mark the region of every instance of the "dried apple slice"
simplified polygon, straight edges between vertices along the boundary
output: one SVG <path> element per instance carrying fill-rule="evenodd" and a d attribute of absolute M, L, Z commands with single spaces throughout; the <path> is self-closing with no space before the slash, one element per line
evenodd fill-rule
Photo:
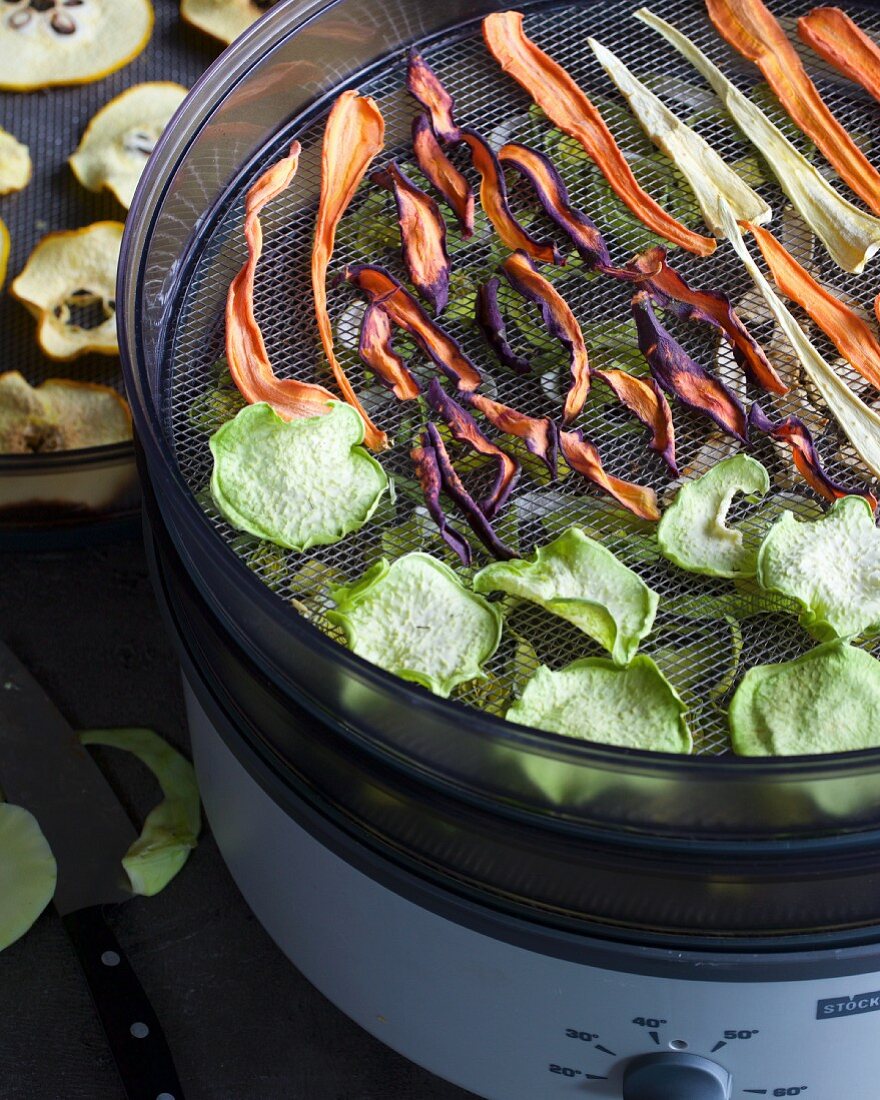
<path fill-rule="evenodd" d="M 662 518 L 658 527 L 658 544 L 663 555 L 682 569 L 706 575 L 731 578 L 754 576 L 757 568 L 757 547 L 746 546 L 741 530 L 726 523 L 727 514 L 736 494 L 741 493 L 753 500 L 763 498 L 770 489 L 769 475 L 763 465 L 746 454 L 737 454 L 722 460 L 704 475 L 683 485 Z"/>
<path fill-rule="evenodd" d="M 300 552 L 312 546 L 332 544 L 361 527 L 376 510 L 390 483 L 380 464 L 360 446 L 364 438 L 364 424 L 358 413 L 350 405 L 333 401 L 326 415 L 285 421 L 265 402 L 246 406 L 209 439 L 214 461 L 210 491 L 220 513 L 236 528 Z"/>
<path fill-rule="evenodd" d="M 358 655 L 396 675 L 419 684 L 445 698 L 458 684 L 484 677 L 483 666 L 496 651 L 501 637 L 502 621 L 499 609 L 462 585 L 451 568 L 427 554 L 414 551 L 389 564 L 385 558 L 368 570 L 354 585 L 330 590 L 337 607 L 326 616 L 344 630 L 350 648 Z"/>
<path fill-rule="evenodd" d="M 80 229 L 50 233 L 39 242 L 29 257 L 23 270 L 11 284 L 10 292 L 23 303 L 38 320 L 37 339 L 44 352 L 54 360 L 70 360 L 90 352 L 108 355 L 118 354 L 115 309 L 116 275 L 123 225 L 115 221 L 101 221 Z"/>
<path fill-rule="evenodd" d="M 587 38 L 598 61 L 625 98 L 637 120 L 654 144 L 667 154 L 685 178 L 696 198 L 706 227 L 715 237 L 724 236 L 717 213 L 717 197 L 722 194 L 740 219 L 760 224 L 771 219 L 772 209 L 718 154 L 699 134 L 684 123 L 655 95 L 643 84 L 619 58 L 593 38 Z"/>
<path fill-rule="evenodd" d="M 13 91 L 26 91 L 58 85 L 73 85 L 96 81 L 121 68 L 139 54 L 149 41 L 154 21 L 153 9 L 149 0 L 127 0 L 123 9 L 111 0 L 91 0 L 74 5 L 59 3 L 54 0 L 6 0 L 0 20 L 0 88 Z"/>
<path fill-rule="evenodd" d="M 642 579 L 599 543 L 574 526 L 545 547 L 538 547 L 532 559 L 490 564 L 475 575 L 473 582 L 475 591 L 483 593 L 498 591 L 535 603 L 576 626 L 610 653 L 615 664 L 625 665 L 634 657 L 640 642 L 652 629 L 659 598 Z"/>
<path fill-rule="evenodd" d="M 136 895 L 152 896 L 161 891 L 182 868 L 196 844 L 201 825 L 198 787 L 192 764 L 151 729 L 140 728 L 85 730 L 79 736 L 83 744 L 122 749 L 135 755 L 156 776 L 164 798 L 146 817 L 140 835 L 132 844 L 121 861 Z"/>
<path fill-rule="evenodd" d="M 603 658 L 587 658 L 576 661 L 555 672 L 541 665 L 526 685 L 521 697 L 508 711 L 506 717 L 510 721 L 574 738 L 627 748 L 690 754 L 693 747 L 691 735 L 685 720 L 686 705 L 650 658 L 639 654 L 624 669 Z"/>
<path fill-rule="evenodd" d="M 22 807 L 0 802 L 0 952 L 27 932 L 51 900 L 55 890 L 57 873 L 55 860 L 48 843 L 33 815 Z"/>
<path fill-rule="evenodd" d="M 149 82 L 133 86 L 107 103 L 90 121 L 76 151 L 69 159 L 72 170 L 81 184 L 90 191 L 110 190 L 126 209 L 130 207 L 134 192 L 148 158 L 165 127 L 187 94 L 187 89 L 178 84 L 167 82 Z"/>
<path fill-rule="evenodd" d="M 836 640 L 816 647 L 793 661 L 754 667 L 745 674 L 731 701 L 728 714 L 732 746 L 737 754 L 749 756 L 786 756 L 851 751 L 877 747 L 880 742 L 880 662 L 865 651 Z"/>
<path fill-rule="evenodd" d="M 232 42 L 267 11 L 278 0 L 181 0 L 180 13 L 183 20 L 214 38 L 226 44 Z"/>
<path fill-rule="evenodd" d="M 64 379 L 49 379 L 37 387 L 31 387 L 18 371 L 0 373 L 0 453 L 37 453 L 109 445 L 130 439 L 132 435 L 130 412 L 124 399 L 112 389 L 101 385 Z"/>
<path fill-rule="evenodd" d="M 30 180 L 32 171 L 32 164 L 28 147 L 19 141 L 10 133 L 0 127 L 0 196 L 23 189 Z"/>
<path fill-rule="evenodd" d="M 827 514 L 818 519 L 802 522 L 789 512 L 784 513 L 767 534 L 758 553 L 757 574 L 762 586 L 797 600 L 804 607 L 799 622 L 819 640 L 880 632 L 880 536 L 870 504 L 862 496 L 847 496 L 836 501 Z"/>

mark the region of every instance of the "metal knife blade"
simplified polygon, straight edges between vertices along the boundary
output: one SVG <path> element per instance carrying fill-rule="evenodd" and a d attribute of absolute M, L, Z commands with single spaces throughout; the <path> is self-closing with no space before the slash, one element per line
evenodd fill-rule
<path fill-rule="evenodd" d="M 65 719 L 17 657 L 0 640 L 0 789 L 9 801 L 27 808 L 36 818 L 57 860 L 57 884 L 53 903 L 63 916 L 84 907 L 128 900 L 132 893 L 120 861 L 138 834 L 113 791 Z"/>

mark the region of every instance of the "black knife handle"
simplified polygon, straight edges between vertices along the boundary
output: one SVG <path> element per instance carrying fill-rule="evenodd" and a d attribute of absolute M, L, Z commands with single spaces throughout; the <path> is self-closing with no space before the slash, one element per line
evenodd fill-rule
<path fill-rule="evenodd" d="M 101 905 L 75 911 L 62 917 L 62 922 L 74 947 L 123 1083 L 127 1100 L 183 1100 L 183 1094 L 168 1046 L 158 1020 L 136 975 L 105 919 Z"/>

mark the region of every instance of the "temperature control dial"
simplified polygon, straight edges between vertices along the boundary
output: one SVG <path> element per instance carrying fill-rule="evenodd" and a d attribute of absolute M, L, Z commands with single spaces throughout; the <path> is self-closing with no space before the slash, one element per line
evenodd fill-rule
<path fill-rule="evenodd" d="M 632 1060 L 626 1067 L 623 1080 L 623 1100 L 730 1100 L 731 1075 L 721 1066 L 705 1058 L 688 1054 L 658 1054 L 646 1055 Z"/>

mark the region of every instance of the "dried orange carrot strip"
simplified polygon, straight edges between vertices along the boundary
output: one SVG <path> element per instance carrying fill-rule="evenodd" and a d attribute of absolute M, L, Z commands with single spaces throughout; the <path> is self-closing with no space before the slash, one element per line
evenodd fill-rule
<path fill-rule="evenodd" d="M 381 450 L 388 446 L 387 436 L 371 420 L 358 399 L 334 353 L 332 328 L 327 308 L 326 275 L 334 246 L 336 229 L 370 163 L 384 145 L 384 120 L 373 98 L 359 96 L 355 90 L 343 92 L 335 102 L 328 118 L 323 139 L 321 188 L 312 255 L 311 274 L 316 319 L 323 349 L 336 382 L 346 401 L 358 410 L 366 425 L 365 442 L 371 450 Z"/>
<path fill-rule="evenodd" d="M 742 55 L 756 64 L 786 111 L 799 128 L 812 139 L 849 187 L 876 213 L 880 215 L 880 176 L 827 106 L 805 70 L 795 49 L 778 22 L 761 0 L 706 0 L 709 16 L 722 37 Z"/>
<path fill-rule="evenodd" d="M 662 209 L 639 185 L 624 155 L 597 109 L 567 71 L 541 50 L 526 36 L 522 27 L 523 15 L 515 11 L 491 13 L 483 22 L 484 37 L 490 51 L 503 69 L 525 89 L 559 129 L 578 140 L 606 177 L 613 190 L 641 221 L 658 234 L 692 252 L 702 255 L 712 254 L 716 247 L 715 240 L 693 232 Z"/>
<path fill-rule="evenodd" d="M 250 403 L 267 402 L 285 420 L 320 415 L 329 412 L 328 402 L 335 400 L 335 396 L 320 385 L 276 377 L 270 363 L 262 334 L 255 316 L 253 300 L 256 267 L 262 253 L 262 232 L 259 216 L 264 207 L 288 187 L 297 172 L 300 142 L 293 142 L 289 155 L 268 169 L 248 191 L 245 208 L 244 233 L 248 249 L 248 259 L 230 285 L 226 305 L 226 354 L 230 375 L 245 399 Z"/>
<path fill-rule="evenodd" d="M 754 236 L 779 290 L 803 309 L 835 345 L 842 356 L 868 381 L 880 390 L 880 344 L 866 321 L 822 286 L 798 263 L 769 231 L 750 223 L 742 223 Z"/>
<path fill-rule="evenodd" d="M 672 474 L 678 476 L 678 470 L 675 457 L 675 435 L 670 406 L 662 391 L 654 380 L 647 381 L 620 370 L 596 370 L 595 374 L 609 386 L 618 398 L 652 433 L 650 448 L 663 458 Z"/>
<path fill-rule="evenodd" d="M 360 333 L 358 350 L 363 361 L 395 395 L 401 401 L 416 399 L 421 391 L 417 382 L 398 353 L 393 348 L 391 321 L 380 303 L 370 303 L 364 313 Z"/>
<path fill-rule="evenodd" d="M 580 326 L 568 304 L 550 283 L 539 273 L 526 255 L 519 250 L 507 258 L 502 265 L 502 270 L 513 288 L 521 295 L 539 305 L 545 325 L 552 336 L 560 341 L 568 352 L 571 381 L 564 405 L 563 421 L 568 424 L 582 411 L 590 386 L 590 370 L 588 354 Z"/>
<path fill-rule="evenodd" d="M 833 7 L 818 7 L 799 19 L 797 25 L 800 38 L 843 75 L 860 84 L 876 99 L 880 100 L 880 47 L 871 39 L 840 9 Z"/>
<path fill-rule="evenodd" d="M 655 493 L 650 487 L 638 485 L 610 475 L 604 470 L 597 447 L 579 431 L 560 432 L 559 439 L 564 459 L 573 469 L 601 488 L 634 514 L 649 521 L 658 521 L 660 516 Z"/>

